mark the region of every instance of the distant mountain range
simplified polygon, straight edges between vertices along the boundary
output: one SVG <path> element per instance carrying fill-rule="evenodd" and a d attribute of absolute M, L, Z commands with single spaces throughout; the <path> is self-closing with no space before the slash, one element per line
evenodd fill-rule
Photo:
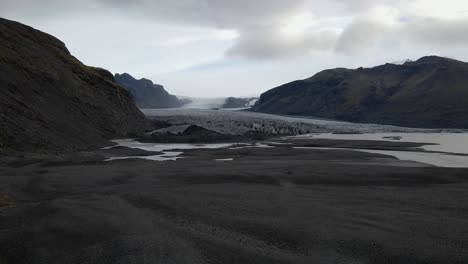
<path fill-rule="evenodd" d="M 415 61 L 407 61 L 402 64 L 387 64 L 371 68 L 348 69 L 340 68 L 322 71 L 308 79 L 295 81 L 270 90 L 262 94 L 252 111 L 277 114 L 309 116 L 342 120 L 347 121 L 386 124 L 413 127 L 438 128 L 468 128 L 468 63 L 446 58 L 434 56 L 428 56 Z"/>
<path fill-rule="evenodd" d="M 228 109 L 241 108 L 249 108 L 253 106 L 256 102 L 258 99 L 258 97 L 240 98 L 232 97 L 228 97 L 222 106 L 222 108 Z"/>
<path fill-rule="evenodd" d="M 143 132 L 150 127 L 148 121 L 131 100 L 128 92 L 116 84 L 112 74 L 106 70 L 86 66 L 70 54 L 64 43 L 52 36 L 16 22 L 0 18 L 0 150 L 10 149 L 27 151 L 46 150 L 74 150 L 101 146 L 111 138 L 132 136 Z"/>
<path fill-rule="evenodd" d="M 129 74 L 125 73 L 123 74 L 116 74 L 115 79 L 118 84 L 130 92 L 136 103 L 139 108 L 157 109 L 160 108 L 177 108 L 191 102 L 189 101 L 191 100 L 179 99 L 175 96 L 170 94 L 166 91 L 162 85 L 154 84 L 151 80 L 145 79 L 137 80 Z"/>

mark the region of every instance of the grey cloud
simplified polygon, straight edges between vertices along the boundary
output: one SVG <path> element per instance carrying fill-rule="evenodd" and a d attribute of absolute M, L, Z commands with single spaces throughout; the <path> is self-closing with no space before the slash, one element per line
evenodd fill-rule
<path fill-rule="evenodd" d="M 330 32 L 313 34 L 302 37 L 286 37 L 281 34 L 280 29 L 290 18 L 290 16 L 305 11 L 307 0 L 294 0 L 290 1 L 278 0 L 239 0 L 235 1 L 229 0 L 183 0 L 179 1 L 163 0 L 158 1 L 140 0 L 133 1 L 119 0 L 119 6 L 128 12 L 145 16 L 158 21 L 178 23 L 200 26 L 205 26 L 231 29 L 237 31 L 239 36 L 237 43 L 226 53 L 231 56 L 259 59 L 272 59 L 292 55 L 303 54 L 311 49 L 324 49 L 330 46 L 330 39 L 334 38 Z M 107 4 L 115 6 L 116 1 L 106 0 L 100 0 Z"/>
<path fill-rule="evenodd" d="M 0 16 L 4 16 L 8 18 L 10 16 L 18 17 L 27 20 L 50 20 L 58 18 L 68 17 L 71 15 L 81 15 L 86 13 L 95 11 L 100 5 L 96 0 L 82 0 L 78 1 L 70 0 L 0 0 Z"/>
<path fill-rule="evenodd" d="M 341 13 L 355 15 L 359 14 L 362 15 L 378 6 L 401 6 L 402 3 L 408 2 L 408 0 L 334 0 L 335 6 L 337 13 Z M 319 3 L 322 0 L 318 0 Z"/>
<path fill-rule="evenodd" d="M 456 19 L 446 20 L 425 18 L 426 14 L 418 14 L 420 17 L 410 17 L 408 22 L 390 26 L 382 24 L 368 16 L 376 6 L 389 6 L 398 8 L 404 13 L 405 1 L 400 0 L 254 0 L 90 0 L 0 0 L 0 15 L 5 16 L 12 14 L 31 22 L 34 18 L 52 20 L 56 17 L 67 17 L 71 15 L 82 15 L 92 12 L 96 14 L 109 13 L 162 23 L 174 24 L 186 26 L 228 29 L 238 32 L 239 38 L 232 48 L 227 51 L 227 55 L 246 58 L 263 59 L 272 59 L 305 54 L 312 50 L 332 50 L 342 54 L 363 54 L 374 47 L 383 49 L 382 43 L 394 42 L 417 45 L 440 47 L 460 46 L 468 44 L 468 19 Z M 312 13 L 319 17 L 334 17 L 345 16 L 354 22 L 344 26 L 343 31 L 339 37 L 336 31 L 319 29 L 301 35 L 288 37 L 280 33 L 281 26 L 297 13 Z"/>
<path fill-rule="evenodd" d="M 235 57 L 249 58 L 254 59 L 275 59 L 279 58 L 303 55 L 312 50 L 328 50 L 332 48 L 337 38 L 337 33 L 333 31 L 324 31 L 314 32 L 301 36 L 292 36 L 288 37 L 283 34 L 275 27 L 271 27 L 269 28 L 260 28 L 245 30 L 236 44 L 228 51 L 228 55 Z"/>
<path fill-rule="evenodd" d="M 253 57 L 264 58 L 281 56 L 275 52 L 283 54 L 287 47 L 281 46 L 291 42 L 281 39 L 277 34 L 277 29 L 295 13 L 303 11 L 308 0 L 238 0 L 234 1 L 230 0 L 127 0 L 85 0 L 80 2 L 69 0 L 46 0 L 42 1 L 32 0 L 3 0 L 2 7 L 4 12 L 21 13 L 26 17 L 32 16 L 50 18 L 60 15 L 67 15 L 77 12 L 88 12 L 91 7 L 106 12 L 111 12 L 134 19 L 143 19 L 161 23 L 175 24 L 184 26 L 216 28 L 233 30 L 238 32 L 240 42 L 235 45 L 232 53 L 246 52 L 243 57 L 250 57 L 255 51 L 259 54 Z M 296 40 L 293 48 L 299 48 L 301 40 Z M 271 28 L 271 30 L 261 31 L 256 31 L 255 28 Z M 258 33 L 263 37 L 253 36 Z M 261 45 L 265 49 L 258 49 Z"/>
<path fill-rule="evenodd" d="M 386 43 L 394 43 L 394 48 L 398 45 L 406 45 L 406 47 L 410 47 L 443 48 L 468 45 L 468 19 L 441 19 L 418 17 L 412 17 L 409 22 L 402 22 L 398 25 L 387 25 L 371 20 L 359 20 L 355 21 L 345 28 L 337 42 L 335 49 L 337 52 L 352 55 L 357 55 L 365 53 L 374 48 L 384 48 Z"/>
<path fill-rule="evenodd" d="M 444 20 L 432 18 L 422 18 L 420 19 L 412 19 L 407 24 L 402 35 L 409 41 L 415 42 L 421 45 L 438 46 L 464 46 L 468 45 L 468 18 Z"/>
<path fill-rule="evenodd" d="M 386 26 L 377 22 L 370 20 L 357 20 L 350 24 L 342 33 L 338 40 L 336 45 L 335 50 L 340 53 L 351 54 L 357 54 L 366 52 L 370 48 L 381 38 L 390 30 Z"/>
<path fill-rule="evenodd" d="M 185 24 L 197 26 L 207 26 L 236 29 L 241 27 L 254 26 L 268 26 L 276 23 L 289 15 L 301 10 L 307 0 L 291 0 L 287 1 L 281 0 L 238 0 L 234 1 L 230 0 L 161 0 L 157 1 L 149 0 L 96 0 L 112 8 L 120 9 L 127 14 L 142 16 L 158 21 Z"/>
<path fill-rule="evenodd" d="M 72 0 L 2 0 L 2 10 L 22 13 L 26 17 L 35 16 L 41 18 L 48 18 L 61 15 L 65 16 L 78 12 L 88 12 L 91 7 L 102 11 L 118 13 L 122 16 L 129 16 L 133 19 L 144 19 L 162 23 L 176 24 L 186 26 L 218 28 L 238 31 L 239 38 L 232 48 L 226 54 L 234 57 L 261 59 L 272 59 L 305 54 L 311 50 L 325 50 L 333 48 L 338 37 L 336 33 L 330 31 L 309 33 L 303 36 L 287 37 L 280 33 L 280 27 L 298 12 L 311 12 L 320 13 L 320 9 L 323 5 L 323 0 L 235 0 L 95 0 L 84 0 L 79 2 Z M 358 36 L 359 32 L 357 25 L 350 27 L 340 39 L 338 50 L 345 52 L 353 50 L 360 45 Z M 373 1 L 367 0 L 335 0 L 327 3 L 329 10 L 348 9 L 353 8 L 371 6 Z"/>

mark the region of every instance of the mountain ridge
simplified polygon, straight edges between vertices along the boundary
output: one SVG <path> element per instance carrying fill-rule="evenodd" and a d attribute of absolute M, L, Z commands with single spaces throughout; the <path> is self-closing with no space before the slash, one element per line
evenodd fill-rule
<path fill-rule="evenodd" d="M 145 116 L 138 110 L 126 91 L 115 83 L 111 73 L 104 69 L 86 66 L 70 54 L 64 43 L 53 36 L 17 22 L 0 18 L 0 88 L 2 92 L 0 99 L 0 149 L 9 149 L 25 151 L 48 150 L 70 150 L 94 148 L 104 145 L 110 138 L 124 137 L 141 133 L 150 126 Z"/>
<path fill-rule="evenodd" d="M 307 79 L 294 81 L 272 89 L 262 94 L 259 100 L 252 109 L 253 111 L 276 114 L 312 116 L 354 122 L 373 123 L 413 127 L 436 128 L 468 128 L 468 63 L 461 62 L 453 59 L 434 56 L 427 56 L 413 62 L 407 62 L 402 65 L 388 63 L 377 67 L 352 69 L 338 68 L 321 71 Z"/>
<path fill-rule="evenodd" d="M 187 100 L 183 100 L 174 95 L 172 95 L 168 92 L 165 89 L 162 85 L 154 84 L 151 80 L 144 78 L 138 80 L 129 74 L 127 73 L 120 74 L 116 73 L 114 77 L 117 83 L 128 91 L 129 91 L 136 103 L 139 108 L 155 108 L 153 109 L 162 108 L 177 108 L 182 106 L 188 103 Z"/>

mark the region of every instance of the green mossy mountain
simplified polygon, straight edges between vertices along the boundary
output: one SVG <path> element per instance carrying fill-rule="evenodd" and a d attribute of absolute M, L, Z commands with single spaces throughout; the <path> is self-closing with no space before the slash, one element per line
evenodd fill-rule
<path fill-rule="evenodd" d="M 64 43 L 52 36 L 16 22 L 0 18 L 0 148 L 26 151 L 49 150 L 71 150 L 92 148 L 103 145 L 108 139 L 138 134 L 149 128 L 147 119 L 137 108 L 128 93 L 115 82 L 111 73 L 103 69 L 86 66 L 70 54 Z"/>
<path fill-rule="evenodd" d="M 386 124 L 413 127 L 436 128 L 468 128 L 468 63 L 446 58 L 434 56 L 428 56 L 413 62 L 409 61 L 401 65 L 393 64 L 387 64 L 371 68 L 360 68 L 355 70 L 340 68 L 322 71 L 308 79 L 295 81 L 270 90 L 263 94 L 252 110 L 267 113 L 309 116 L 355 122 Z"/>

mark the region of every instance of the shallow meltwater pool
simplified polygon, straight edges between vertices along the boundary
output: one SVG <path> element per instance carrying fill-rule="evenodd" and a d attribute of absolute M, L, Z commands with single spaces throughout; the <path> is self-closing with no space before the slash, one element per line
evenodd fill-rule
<path fill-rule="evenodd" d="M 158 155 L 143 156 L 139 156 L 115 157 L 107 159 L 107 161 L 119 160 L 134 159 L 134 158 L 141 159 L 156 161 L 175 161 L 181 158 L 182 157 L 178 157 L 184 152 L 168 151 L 164 151 L 162 154 Z"/>
<path fill-rule="evenodd" d="M 360 140 L 383 141 L 403 142 L 422 143 L 428 143 L 420 148 L 428 151 L 443 152 L 461 154 L 468 154 L 468 133 L 377 133 L 355 134 L 339 134 L 325 133 L 323 134 L 314 134 L 299 136 L 296 138 L 319 138 L 326 139 L 349 140 Z"/>
<path fill-rule="evenodd" d="M 468 168 L 468 156 L 454 155 L 449 154 L 433 153 L 424 152 L 408 151 L 379 150 L 367 149 L 345 148 L 334 148 L 312 147 L 294 147 L 297 149 L 310 149 L 333 150 L 347 150 L 363 152 L 377 154 L 392 156 L 396 158 L 401 161 L 411 161 L 431 165 L 438 167 L 457 168 Z"/>
<path fill-rule="evenodd" d="M 294 137 L 295 138 L 311 138 L 324 139 L 347 140 L 391 141 L 396 142 L 427 143 L 421 147 L 422 152 L 414 151 L 372 150 L 374 149 L 348 149 L 351 150 L 393 156 L 400 160 L 407 161 L 413 161 L 428 164 L 439 167 L 468 168 L 468 133 L 384 133 L 362 134 L 334 134 L 329 133 L 325 134 L 313 134 Z M 336 148 L 324 148 L 327 149 L 338 149 Z"/>
<path fill-rule="evenodd" d="M 384 133 L 362 134 L 314 134 L 291 137 L 287 138 L 301 138 L 347 140 L 391 141 L 396 142 L 409 142 L 426 144 L 420 147 L 421 151 L 387 150 L 380 150 L 360 148 L 334 148 L 296 147 L 291 143 L 286 143 L 279 141 L 260 142 L 252 144 L 240 143 L 198 144 L 175 144 L 144 143 L 131 139 L 113 141 L 120 146 L 139 149 L 147 151 L 160 152 L 156 155 L 146 156 L 139 156 L 117 157 L 110 158 L 106 161 L 130 159 L 143 159 L 157 161 L 176 161 L 183 158 L 184 150 L 197 149 L 219 149 L 224 148 L 233 149 L 252 148 L 250 147 L 263 148 L 274 148 L 282 145 L 300 149 L 328 149 L 333 150 L 342 149 L 392 156 L 402 161 L 408 161 L 421 163 L 440 167 L 463 168 L 468 168 L 468 133 Z M 221 158 L 212 160 L 219 162 L 226 162 L 233 161 L 233 158 L 226 159 Z"/>
<path fill-rule="evenodd" d="M 119 145 L 113 147 L 121 146 L 123 147 L 134 148 L 154 152 L 161 152 L 161 154 L 148 156 L 139 156 L 117 157 L 110 158 L 106 161 L 133 159 L 143 159 L 157 161 L 175 161 L 182 158 L 179 156 L 184 153 L 183 150 L 198 149 L 215 149 L 226 148 L 240 145 L 237 143 L 230 143 L 208 144 L 193 144 L 171 143 L 144 143 L 137 141 L 133 139 L 126 139 L 122 140 L 112 140 Z"/>

